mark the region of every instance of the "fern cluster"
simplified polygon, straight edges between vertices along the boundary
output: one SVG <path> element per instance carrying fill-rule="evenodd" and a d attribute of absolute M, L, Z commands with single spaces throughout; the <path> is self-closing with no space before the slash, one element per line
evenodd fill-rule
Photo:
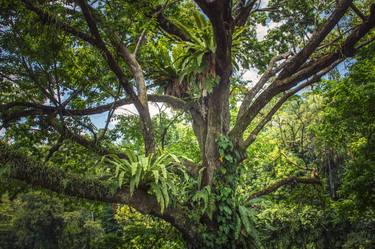
<path fill-rule="evenodd" d="M 161 155 L 155 154 L 146 155 L 142 154 L 138 155 L 132 151 L 127 151 L 126 155 L 128 159 L 122 159 L 115 155 L 108 155 L 104 157 L 106 161 L 115 166 L 115 176 L 118 180 L 119 187 L 121 187 L 125 184 L 129 186 L 130 195 L 133 195 L 134 192 L 141 184 L 148 188 L 149 192 L 150 193 L 155 196 L 160 206 L 162 214 L 170 204 L 172 195 L 176 196 L 177 191 L 176 186 L 179 180 L 177 178 L 176 170 L 179 170 L 186 179 L 188 176 L 182 167 L 180 167 L 180 160 L 174 155 L 169 153 L 159 154 Z"/>

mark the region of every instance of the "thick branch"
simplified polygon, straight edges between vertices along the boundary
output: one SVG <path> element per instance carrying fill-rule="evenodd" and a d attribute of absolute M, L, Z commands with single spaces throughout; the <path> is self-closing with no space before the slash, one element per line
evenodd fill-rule
<path fill-rule="evenodd" d="M 202 10 L 208 17 L 212 25 L 214 33 L 216 44 L 216 49 L 215 53 L 216 61 L 216 72 L 221 78 L 226 77 L 231 74 L 231 49 L 232 41 L 233 19 L 231 13 L 231 1 L 227 0 L 216 1 L 206 0 L 194 0 Z"/>
<path fill-rule="evenodd" d="M 56 113 L 59 111 L 57 107 L 28 102 L 23 102 L 17 101 L 6 104 L 0 105 L 0 111 L 1 117 L 5 122 L 9 122 L 17 120 L 22 117 L 34 116 L 39 115 L 48 115 Z M 62 108 L 61 113 L 65 116 L 84 116 L 103 113 L 116 108 L 133 103 L 133 101 L 128 98 L 124 98 L 111 103 L 89 108 L 83 109 L 68 109 Z M 162 102 L 166 103 L 173 108 L 185 111 L 186 113 L 193 112 L 197 111 L 193 104 L 180 99 L 173 96 L 165 95 L 148 95 L 148 100 L 152 102 Z M 15 110 L 11 109 L 15 108 Z"/>
<path fill-rule="evenodd" d="M 200 144 L 204 149 L 202 154 L 203 164 L 205 168 L 203 175 L 203 184 L 208 185 L 212 183 L 214 172 L 220 164 L 216 142 L 219 135 L 228 133 L 230 117 L 229 108 L 229 99 L 230 77 L 232 73 L 231 53 L 232 43 L 233 19 L 231 13 L 232 10 L 231 1 L 227 0 L 218 1 L 200 0 L 194 0 L 209 19 L 212 25 L 216 44 L 215 57 L 215 73 L 220 79 L 218 83 L 209 95 L 207 103 L 207 112 L 206 117 L 203 116 L 205 124 L 198 127 L 199 123 L 194 121 L 194 130 L 198 137 Z"/>
<path fill-rule="evenodd" d="M 261 92 L 260 91 L 264 86 L 270 78 L 280 71 L 285 64 L 286 63 L 283 63 L 279 66 L 275 67 L 276 63 L 282 59 L 286 59 L 290 56 L 290 52 L 284 54 L 278 55 L 272 58 L 266 70 L 263 74 L 259 80 L 251 90 L 246 94 L 242 103 L 241 104 L 238 114 L 237 119 L 238 119 L 243 115 L 246 110 L 246 108 L 250 105 L 257 93 Z"/>
<path fill-rule="evenodd" d="M 115 36 L 114 44 L 116 48 L 119 55 L 124 59 L 126 63 L 129 67 L 134 77 L 136 83 L 138 96 L 137 95 L 137 99 L 134 99 L 134 104 L 139 114 L 141 121 L 141 126 L 143 134 L 145 145 L 145 150 L 147 154 L 153 152 L 155 149 L 155 141 L 152 122 L 148 106 L 147 90 L 145 81 L 143 71 L 141 67 L 136 58 L 136 55 L 131 53 L 130 52 L 120 39 L 119 37 Z"/>
<path fill-rule="evenodd" d="M 234 25 L 238 26 L 242 26 L 245 25 L 246 22 L 250 14 L 250 13 L 254 7 L 254 6 L 257 1 L 258 0 L 252 0 L 248 3 L 247 4 L 243 3 L 246 2 L 242 0 L 239 4 L 239 9 L 238 7 L 237 13 L 234 19 Z"/>
<path fill-rule="evenodd" d="M 323 56 L 316 60 L 305 64 L 301 67 L 299 71 L 295 72 L 289 77 L 280 80 L 279 78 L 264 91 L 259 96 L 250 106 L 246 108 L 246 112 L 238 119 L 234 127 L 229 134 L 235 141 L 239 141 L 244 131 L 260 110 L 265 107 L 270 100 L 278 94 L 292 88 L 302 81 L 316 74 L 335 63 L 337 61 L 349 57 L 354 56 L 356 49 L 355 44 L 362 38 L 375 26 L 375 4 L 372 4 L 370 11 L 370 15 L 367 20 L 357 27 L 353 31 L 346 39 L 339 50 L 333 53 Z"/>
<path fill-rule="evenodd" d="M 246 201 L 247 202 L 251 201 L 251 200 L 259 197 L 265 195 L 269 194 L 279 189 L 280 187 L 288 185 L 292 185 L 300 183 L 301 184 L 321 184 L 321 183 L 320 179 L 316 177 L 314 178 L 305 178 L 292 176 L 278 181 L 274 183 L 268 187 L 264 189 L 254 193 L 249 196 Z"/>
<path fill-rule="evenodd" d="M 344 15 L 346 11 L 349 7 L 352 1 L 350 0 L 340 0 L 337 5 L 334 11 L 323 25 L 313 33 L 307 45 L 288 62 L 288 64 L 284 70 L 280 72 L 277 78 L 282 79 L 289 76 L 295 72 L 310 56 L 316 49 L 319 45 L 336 25 Z"/>
<path fill-rule="evenodd" d="M 122 86 L 123 86 L 125 90 L 134 101 L 137 101 L 137 97 L 132 87 L 125 76 L 121 68 L 116 61 L 112 54 L 108 49 L 100 34 L 98 29 L 94 18 L 86 1 L 84 0 L 78 0 L 79 4 L 82 10 L 84 16 L 89 27 L 90 31 L 95 38 L 95 47 L 97 47 L 103 55 L 107 62 L 110 69 L 114 72 Z"/>
<path fill-rule="evenodd" d="M 96 179 L 67 173 L 60 169 L 46 166 L 31 159 L 17 152 L 7 144 L 0 142 L 0 167 L 8 169 L 11 178 L 23 181 L 36 187 L 41 187 L 62 194 L 101 202 L 126 204 L 134 208 L 144 214 L 149 214 L 163 219 L 169 222 L 179 230 L 180 230 L 185 238 L 190 240 L 194 238 L 194 231 L 191 227 L 187 219 L 183 217 L 183 211 L 177 208 L 175 209 L 169 208 L 163 213 L 160 212 L 160 208 L 155 198 L 142 189 L 136 189 L 131 197 L 129 193 L 129 189 L 125 188 L 113 191 L 110 183 Z"/>
<path fill-rule="evenodd" d="M 125 198 L 129 198 L 129 196 L 121 196 L 118 194 L 112 194 L 109 188 L 109 185 L 94 179 L 85 178 L 65 173 L 63 170 L 55 168 L 48 167 L 32 160 L 17 152 L 11 147 L 0 141 L 0 168 L 9 167 L 9 176 L 12 178 L 24 181 L 35 186 L 41 187 L 60 193 L 96 201 L 123 203 L 127 204 L 130 202 Z"/>
<path fill-rule="evenodd" d="M 294 88 L 284 93 L 284 94 L 276 103 L 267 114 L 258 124 L 243 143 L 239 144 L 242 149 L 246 149 L 251 143 L 255 141 L 257 135 L 263 128 L 271 119 L 273 116 L 289 98 L 298 92 L 306 87 L 311 85 L 319 81 L 323 75 L 324 76 L 327 73 L 339 63 L 342 61 L 339 61 L 319 73 L 320 74 L 315 75 L 310 79 L 306 81 Z"/>

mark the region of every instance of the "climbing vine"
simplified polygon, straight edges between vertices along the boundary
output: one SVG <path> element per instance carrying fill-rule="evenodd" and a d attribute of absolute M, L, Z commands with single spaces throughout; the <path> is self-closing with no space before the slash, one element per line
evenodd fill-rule
<path fill-rule="evenodd" d="M 217 141 L 219 155 L 219 159 L 222 164 L 216 173 L 213 184 L 213 191 L 216 207 L 216 214 L 217 228 L 215 232 L 211 233 L 207 231 L 203 236 L 204 242 L 207 248 L 221 248 L 225 245 L 231 244 L 231 248 L 237 248 L 240 243 L 243 248 L 261 248 L 253 222 L 254 218 L 254 212 L 240 203 L 236 195 L 236 190 L 240 172 L 237 167 L 240 159 L 240 154 L 238 150 L 236 150 L 229 138 L 225 136 L 220 136 Z"/>

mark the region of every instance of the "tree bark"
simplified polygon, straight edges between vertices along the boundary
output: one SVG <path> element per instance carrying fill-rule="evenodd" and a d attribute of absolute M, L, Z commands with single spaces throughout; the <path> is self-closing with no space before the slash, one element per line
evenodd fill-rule
<path fill-rule="evenodd" d="M 185 241 L 189 241 L 196 247 L 198 239 L 195 226 L 189 219 L 184 208 L 178 205 L 173 208 L 167 208 L 162 214 L 159 205 L 155 197 L 147 193 L 147 189 L 137 188 L 131 196 L 128 188 L 122 188 L 114 191 L 111 183 L 92 178 L 70 174 L 60 169 L 44 165 L 16 151 L 10 146 L 4 142 L 0 142 L 0 169 L 4 169 L 8 176 L 11 178 L 23 181 L 35 187 L 41 187 L 51 191 L 69 196 L 84 198 L 89 200 L 110 203 L 127 204 L 143 214 L 148 214 L 162 219 L 168 222 L 180 231 Z"/>

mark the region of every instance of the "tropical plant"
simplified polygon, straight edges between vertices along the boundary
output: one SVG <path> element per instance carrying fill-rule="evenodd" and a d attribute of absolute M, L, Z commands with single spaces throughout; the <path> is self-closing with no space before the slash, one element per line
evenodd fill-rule
<path fill-rule="evenodd" d="M 161 153 L 159 156 L 155 154 L 146 155 L 142 154 L 138 155 L 131 151 L 127 151 L 126 156 L 129 159 L 122 159 L 116 155 L 106 155 L 104 159 L 115 166 L 115 175 L 117 178 L 119 187 L 122 187 L 125 183 L 129 188 L 131 197 L 140 184 L 142 188 L 148 188 L 150 193 L 154 195 L 160 205 L 161 213 L 163 213 L 165 208 L 169 207 L 171 196 L 177 196 L 177 188 L 176 186 L 180 181 L 181 174 L 184 179 L 188 181 L 188 176 L 183 167 L 180 166 L 181 162 L 175 155 L 168 153 Z M 180 172 L 180 176 L 176 175 Z"/>

